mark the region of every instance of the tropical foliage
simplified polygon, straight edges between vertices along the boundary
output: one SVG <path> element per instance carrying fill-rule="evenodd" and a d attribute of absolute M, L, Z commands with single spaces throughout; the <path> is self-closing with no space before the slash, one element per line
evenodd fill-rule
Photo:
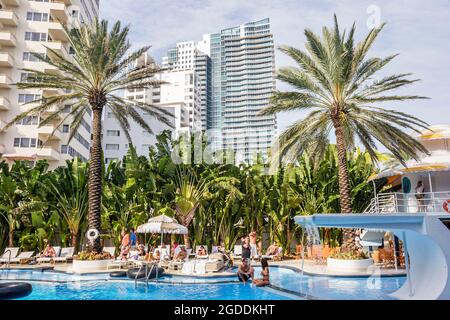
<path fill-rule="evenodd" d="M 420 152 L 428 152 L 422 144 L 404 130 L 418 131 L 428 126 L 422 120 L 402 112 L 380 107 L 385 103 L 392 103 L 426 98 L 418 95 L 401 95 L 393 93 L 394 90 L 408 86 L 419 80 L 408 78 L 411 74 L 407 73 L 378 76 L 397 55 L 392 55 L 382 58 L 368 56 L 369 51 L 385 24 L 377 28 L 373 28 L 361 42 L 355 44 L 355 23 L 348 33 L 340 30 L 336 16 L 334 16 L 334 28 L 323 27 L 321 37 L 308 29 L 305 30 L 306 44 L 306 51 L 289 46 L 281 46 L 280 50 L 295 61 L 297 67 L 283 67 L 278 71 L 277 79 L 291 86 L 295 90 L 286 92 L 276 91 L 273 95 L 271 105 L 262 111 L 263 115 L 295 110 L 310 111 L 304 118 L 295 122 L 279 136 L 279 149 L 276 156 L 293 161 L 306 150 L 319 158 L 326 150 L 330 134 L 334 134 L 336 139 L 338 167 L 340 213 L 350 213 L 355 209 L 352 205 L 352 190 L 349 183 L 351 178 L 347 161 L 347 153 L 355 147 L 358 140 L 375 163 L 377 161 L 376 142 L 382 143 L 402 164 L 409 157 L 416 159 Z M 354 250 L 354 236 L 349 230 L 346 234 L 346 250 Z"/>
<path fill-rule="evenodd" d="M 165 132 L 157 137 L 158 143 L 149 150 L 148 156 L 137 156 L 132 147 L 122 161 L 108 164 L 102 173 L 103 187 L 101 226 L 103 240 L 110 239 L 118 246 L 120 242 L 120 231 L 124 228 L 136 227 L 145 222 L 152 216 L 163 214 L 174 217 L 189 228 L 189 237 L 174 239 L 192 244 L 223 244 L 230 250 L 239 238 L 255 230 L 266 245 L 272 240 L 282 245 L 286 254 L 301 237 L 301 229 L 294 224 L 293 217 L 300 214 L 307 215 L 319 212 L 327 213 L 339 212 L 339 187 L 337 175 L 337 154 L 335 145 L 329 145 L 322 160 L 318 162 L 305 153 L 293 164 L 279 168 L 275 174 L 267 175 L 264 164 L 243 165 L 175 164 L 171 159 L 171 151 L 178 142 L 169 140 L 169 133 Z M 19 245 L 28 249 L 41 249 L 43 239 L 50 239 L 54 244 L 71 245 L 83 250 L 85 238 L 84 234 L 88 228 L 87 209 L 88 196 L 86 178 L 88 165 L 77 160 L 67 161 L 67 165 L 48 172 L 46 162 L 39 162 L 32 168 L 19 161 L 10 168 L 4 163 L 0 163 L 1 244 Z M 363 210 L 367 205 L 373 190 L 367 179 L 376 169 L 372 163 L 369 153 L 356 150 L 348 154 L 348 168 L 351 173 L 350 186 L 354 209 Z M 322 230 L 321 234 L 326 243 L 337 245 L 342 238 L 341 231 Z M 145 239 L 151 244 L 159 241 L 156 235 Z"/>
<path fill-rule="evenodd" d="M 149 46 L 130 53 L 131 44 L 128 39 L 129 28 L 121 26 L 120 22 L 115 23 L 109 31 L 107 20 L 95 21 L 91 24 L 84 24 L 78 29 L 69 29 L 63 26 L 73 53 L 69 58 L 48 47 L 49 55 L 34 54 L 37 59 L 50 65 L 59 71 L 51 74 L 32 69 L 23 69 L 29 74 L 23 82 L 17 84 L 19 89 L 42 89 L 44 94 L 40 99 L 29 102 L 32 106 L 26 111 L 15 117 L 6 127 L 12 126 L 18 121 L 26 117 L 50 113 L 46 118 L 39 121 L 39 126 L 54 125 L 54 132 L 64 123 L 71 119 L 70 141 L 78 131 L 86 113 L 92 114 L 92 137 L 90 146 L 88 188 L 88 215 L 90 228 L 100 229 L 101 224 L 102 178 L 102 147 L 101 143 L 102 123 L 101 117 L 105 108 L 112 112 L 129 141 L 132 142 L 128 131 L 130 127 L 129 119 L 134 121 L 149 133 L 154 132 L 138 111 L 144 111 L 148 115 L 171 127 L 172 126 L 167 117 L 171 115 L 166 109 L 143 102 L 130 101 L 119 94 L 124 90 L 137 90 L 157 86 L 163 83 L 153 78 L 160 69 L 153 63 L 136 63 L 137 59 L 148 52 Z M 101 251 L 100 239 L 95 239 L 91 249 L 97 253 Z M 66 213 L 66 222 L 75 222 L 74 228 L 79 228 L 70 213 Z M 11 214 L 10 221 L 12 227 L 20 213 Z M 69 107 L 69 113 L 65 112 Z"/>

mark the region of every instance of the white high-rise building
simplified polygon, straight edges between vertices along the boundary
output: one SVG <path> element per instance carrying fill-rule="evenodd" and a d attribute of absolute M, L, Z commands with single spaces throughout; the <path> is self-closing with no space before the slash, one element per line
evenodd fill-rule
<path fill-rule="evenodd" d="M 257 153 L 261 153 L 266 156 L 276 132 L 277 124 L 275 116 L 259 116 L 258 112 L 268 106 L 270 98 L 275 87 L 275 69 L 273 36 L 270 29 L 270 22 L 268 18 L 257 21 L 243 24 L 239 26 L 224 29 L 217 33 L 205 34 L 200 42 L 189 41 L 177 43 L 176 47 L 168 50 L 167 56 L 163 58 L 163 65 L 174 70 L 182 70 L 193 67 L 201 82 L 201 96 L 202 130 L 208 130 L 213 148 L 217 150 L 224 150 L 231 149 L 235 151 L 237 162 L 243 161 L 248 162 L 254 160 Z"/>
<path fill-rule="evenodd" d="M 165 82 L 157 87 L 141 89 L 133 89 L 125 91 L 125 98 L 131 101 L 142 102 L 160 107 L 170 112 L 172 116 L 168 117 L 173 127 L 171 128 L 156 119 L 151 117 L 142 110 L 136 109 L 153 131 L 153 135 L 145 130 L 133 120 L 129 118 L 130 127 L 128 131 L 138 155 L 148 155 L 149 147 L 155 144 L 156 140 L 156 135 L 165 130 L 171 131 L 174 137 L 182 133 L 201 130 L 201 116 L 200 103 L 201 99 L 200 94 L 199 82 L 193 70 L 189 69 L 184 70 L 180 69 L 176 70 L 169 70 L 163 71 L 155 75 L 155 79 Z M 105 109 L 103 127 L 103 145 L 105 161 L 108 163 L 111 161 L 120 160 L 125 156 L 129 148 L 129 142 L 123 130 L 111 110 Z M 141 64 L 154 63 L 148 55 L 144 55 L 135 62 Z"/>
<path fill-rule="evenodd" d="M 71 27 L 76 27 L 84 23 L 90 23 L 98 16 L 99 6 L 99 0 L 0 0 L 0 159 L 12 163 L 16 160 L 26 160 L 32 162 L 42 159 L 47 159 L 51 169 L 64 164 L 66 160 L 76 156 L 86 162 L 89 156 L 91 115 L 86 114 L 78 131 L 70 143 L 68 143 L 71 119 L 67 120 L 55 133 L 53 137 L 49 138 L 55 127 L 63 118 L 63 113 L 50 124 L 38 128 L 39 122 L 47 117 L 54 109 L 47 111 L 35 116 L 27 117 L 5 131 L 4 126 L 22 112 L 34 106 L 24 103 L 56 94 L 62 93 L 57 89 L 35 90 L 31 89 L 21 90 L 11 84 L 26 80 L 27 74 L 21 69 L 26 68 L 38 70 L 50 73 L 60 72 L 53 67 L 36 59 L 31 53 L 38 53 L 51 56 L 51 52 L 47 50 L 46 46 L 71 59 L 71 49 L 60 21 Z"/>

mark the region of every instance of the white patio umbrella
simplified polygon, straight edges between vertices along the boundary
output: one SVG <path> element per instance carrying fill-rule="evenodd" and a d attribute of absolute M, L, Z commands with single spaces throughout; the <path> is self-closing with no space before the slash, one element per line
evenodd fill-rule
<path fill-rule="evenodd" d="M 163 234 L 188 234 L 188 229 L 180 224 L 177 223 L 175 219 L 172 218 L 165 215 L 161 215 L 149 219 L 148 222 L 137 227 L 136 232 L 139 233 L 161 233 L 161 248 L 162 246 L 163 238 Z"/>

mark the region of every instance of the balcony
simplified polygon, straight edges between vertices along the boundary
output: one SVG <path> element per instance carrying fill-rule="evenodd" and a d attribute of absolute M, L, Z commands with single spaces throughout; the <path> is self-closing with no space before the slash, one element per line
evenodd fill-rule
<path fill-rule="evenodd" d="M 377 197 L 373 198 L 364 212 L 367 213 L 449 213 L 445 210 L 450 210 L 450 191 L 443 191 L 439 192 L 427 192 L 419 194 L 415 193 L 382 193 L 377 195 Z M 447 205 L 448 209 L 445 209 Z"/>
<path fill-rule="evenodd" d="M 13 11 L 5 10 L 0 10 L 0 24 L 2 24 L 4 26 L 14 27 L 18 26 L 19 22 L 19 18 L 18 17 Z"/>
<path fill-rule="evenodd" d="M 44 111 L 42 111 L 42 115 L 45 117 L 49 116 L 57 111 L 58 111 L 62 110 L 57 106 L 55 105 L 48 108 Z M 61 113 L 63 112 L 60 112 L 56 115 L 55 120 L 62 119 L 63 114 Z"/>
<path fill-rule="evenodd" d="M 41 139 L 43 141 L 50 140 L 48 141 L 57 140 L 61 140 L 62 132 L 58 129 L 55 130 L 55 127 L 51 125 L 46 125 L 38 128 L 38 133 L 39 139 Z M 53 136 L 52 134 L 53 132 Z"/>
<path fill-rule="evenodd" d="M 57 3 L 53 3 L 51 8 L 50 9 L 50 14 L 52 18 L 56 21 L 60 21 L 64 23 L 66 23 L 67 22 L 70 15 L 66 8 L 66 5 L 63 3 L 55 2 Z"/>
<path fill-rule="evenodd" d="M 51 161 L 59 161 L 61 156 L 60 153 L 53 148 L 51 147 L 38 147 L 37 150 L 36 154 L 39 159 L 43 159 Z"/>
<path fill-rule="evenodd" d="M 49 41 L 44 45 L 49 49 L 50 49 L 54 51 L 65 58 L 66 60 L 70 60 L 71 58 L 71 56 L 68 51 L 65 47 L 63 43 L 60 41 Z M 54 58 L 56 56 L 49 50 L 48 49 L 46 53 L 50 58 Z"/>
<path fill-rule="evenodd" d="M 3 5 L 16 7 L 20 6 L 20 0 L 3 0 L 1 1 L 5 4 Z"/>
<path fill-rule="evenodd" d="M 48 32 L 53 41 L 61 41 L 66 42 L 68 41 L 68 37 L 62 25 L 58 22 L 50 22 L 49 25 Z"/>
<path fill-rule="evenodd" d="M 10 109 L 10 102 L 6 97 L 2 96 L 0 96 L 0 111 L 6 111 Z"/>
<path fill-rule="evenodd" d="M 46 89 L 42 89 L 42 95 L 45 97 L 47 97 L 59 95 L 63 95 L 64 93 L 65 92 L 61 89 L 57 88 L 44 88 Z"/>
<path fill-rule="evenodd" d="M 0 89 L 10 89 L 12 82 L 11 78 L 7 75 L 4 74 L 0 74 Z"/>
<path fill-rule="evenodd" d="M 0 67 L 5 67 L 10 68 L 14 66 L 15 60 L 12 55 L 6 52 L 0 52 Z"/>
<path fill-rule="evenodd" d="M 60 75 L 62 74 L 61 70 L 54 66 L 46 63 L 46 66 L 44 67 L 44 71 L 46 74 L 53 75 Z"/>
<path fill-rule="evenodd" d="M 0 34 L 0 46 L 13 47 L 15 47 L 17 43 L 16 37 L 10 32 L 12 31 L 1 31 Z"/>
<path fill-rule="evenodd" d="M 65 6 L 69 6 L 73 4 L 73 0 L 51 0 L 52 3 L 61 3 L 67 5 Z"/>

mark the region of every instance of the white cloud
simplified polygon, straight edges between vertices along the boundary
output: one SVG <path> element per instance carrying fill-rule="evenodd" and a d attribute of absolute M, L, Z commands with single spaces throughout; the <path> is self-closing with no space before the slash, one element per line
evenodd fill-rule
<path fill-rule="evenodd" d="M 152 44 L 151 53 L 158 59 L 172 46 L 178 41 L 199 40 L 203 34 L 216 32 L 224 28 L 267 17 L 271 19 L 272 29 L 276 45 L 287 44 L 301 48 L 304 44 L 304 29 L 309 28 L 316 32 L 320 32 L 323 25 L 331 25 L 333 13 L 337 14 L 342 28 L 349 28 L 355 20 L 357 25 L 357 36 L 361 39 L 368 31 L 365 21 L 369 18 L 366 10 L 371 4 L 380 7 L 381 20 L 389 22 L 372 50 L 372 55 L 384 56 L 395 53 L 401 54 L 387 69 L 388 73 L 411 72 L 422 81 L 404 92 L 429 96 L 431 100 L 408 102 L 391 106 L 418 116 L 432 124 L 442 123 L 450 125 L 450 40 L 450 0 L 432 0 L 428 1 L 416 0 L 377 1 L 369 0 L 355 1 L 345 0 L 337 1 L 325 0 L 321 1 L 307 0 L 208 0 L 101 0 L 101 16 L 110 20 L 120 20 L 131 25 L 131 38 L 135 47 Z M 279 127 L 283 128 L 294 120 L 302 117 L 301 113 L 279 115 Z M 277 67 L 293 63 L 277 51 L 276 56 Z"/>

